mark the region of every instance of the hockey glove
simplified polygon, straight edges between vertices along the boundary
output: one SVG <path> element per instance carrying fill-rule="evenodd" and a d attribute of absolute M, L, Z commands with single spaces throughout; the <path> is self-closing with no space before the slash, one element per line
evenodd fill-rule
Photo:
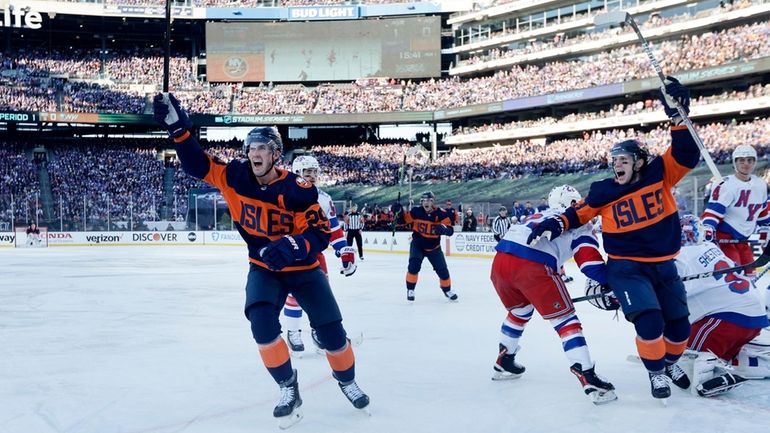
<path fill-rule="evenodd" d="M 683 85 L 675 78 L 668 76 L 665 81 L 665 86 L 660 87 L 660 93 L 659 98 L 664 108 L 666 115 L 671 119 L 673 123 L 677 125 L 681 124 L 682 119 L 676 107 L 677 101 L 688 115 L 689 114 L 690 94 L 689 89 Z"/>
<path fill-rule="evenodd" d="M 353 247 L 348 246 L 341 248 L 338 252 L 342 262 L 342 268 L 339 272 L 347 277 L 353 275 L 357 269 L 357 265 L 355 262 L 355 251 Z"/>
<path fill-rule="evenodd" d="M 391 211 L 392 211 L 394 215 L 398 215 L 402 213 L 403 213 L 403 207 L 400 203 L 396 202 L 391 205 Z"/>
<path fill-rule="evenodd" d="M 436 234 L 440 236 L 442 235 L 451 236 L 453 229 L 445 225 L 441 224 L 442 225 L 438 225 L 434 226 L 434 230 Z"/>
<path fill-rule="evenodd" d="M 564 223 L 560 217 L 556 216 L 545 219 L 532 229 L 532 231 L 527 239 L 528 245 L 533 246 L 538 243 L 542 236 L 549 240 L 557 238 L 562 232 L 564 228 Z"/>
<path fill-rule="evenodd" d="M 192 127 L 192 123 L 186 113 L 181 107 L 178 101 L 172 93 L 159 93 L 154 97 L 153 104 L 153 119 L 168 131 L 170 137 L 175 138 L 179 137 Z"/>
<path fill-rule="evenodd" d="M 704 241 L 711 242 L 716 242 L 716 237 L 715 230 L 712 226 L 708 225 L 704 225 L 703 233 L 703 237 Z"/>
<path fill-rule="evenodd" d="M 610 311 L 618 310 L 620 308 L 620 304 L 617 298 L 607 284 L 600 284 L 600 283 L 590 278 L 586 280 L 586 295 L 588 296 L 603 295 L 596 298 L 588 300 L 590 304 L 600 309 Z"/>
<path fill-rule="evenodd" d="M 308 254 L 308 248 L 305 240 L 301 235 L 285 236 L 268 244 L 268 245 L 260 250 L 260 255 L 262 260 L 268 267 L 271 271 L 279 271 L 289 265 L 296 261 L 305 259 Z"/>

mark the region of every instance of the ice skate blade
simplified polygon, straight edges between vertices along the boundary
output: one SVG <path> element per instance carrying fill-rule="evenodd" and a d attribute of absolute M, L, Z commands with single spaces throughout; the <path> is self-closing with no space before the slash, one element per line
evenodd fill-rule
<path fill-rule="evenodd" d="M 664 398 L 656 399 L 663 407 L 667 407 L 668 403 L 668 397 Z"/>
<path fill-rule="evenodd" d="M 596 390 L 589 393 L 588 396 L 592 403 L 596 405 L 601 405 L 609 403 L 618 399 L 618 398 L 614 391 L 611 390 L 607 391 L 600 391 Z"/>
<path fill-rule="evenodd" d="M 294 358 L 300 359 L 304 357 L 305 351 L 294 351 L 290 350 L 290 356 Z"/>
<path fill-rule="evenodd" d="M 301 408 L 296 408 L 292 413 L 284 417 L 279 417 L 279 429 L 283 430 L 287 429 L 298 423 L 303 417 L 303 412 L 302 414 Z"/>
<path fill-rule="evenodd" d="M 493 374 L 491 378 L 494 381 L 501 381 L 517 379 L 521 377 L 523 373 L 517 374 L 512 373 L 505 371 L 498 371 L 493 368 Z"/>

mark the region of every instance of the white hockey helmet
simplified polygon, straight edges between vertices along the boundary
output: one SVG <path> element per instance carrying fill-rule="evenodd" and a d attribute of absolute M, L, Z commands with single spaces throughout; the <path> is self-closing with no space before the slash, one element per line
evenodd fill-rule
<path fill-rule="evenodd" d="M 732 153 L 732 162 L 735 167 L 735 160 L 740 157 L 753 158 L 757 161 L 757 153 L 753 146 L 746 144 L 741 144 L 734 149 Z"/>
<path fill-rule="evenodd" d="M 299 155 L 292 163 L 292 172 L 300 176 L 303 174 L 303 170 L 308 169 L 317 169 L 320 173 L 320 167 L 317 159 L 312 156 L 304 155 Z"/>
<path fill-rule="evenodd" d="M 698 217 L 690 213 L 686 213 L 680 217 L 681 237 L 681 246 L 696 245 L 700 243 L 704 232 L 702 223 Z"/>
<path fill-rule="evenodd" d="M 550 208 L 564 211 L 565 210 L 581 200 L 582 198 L 579 192 L 573 187 L 569 185 L 562 185 L 553 188 L 548 195 L 548 204 Z"/>

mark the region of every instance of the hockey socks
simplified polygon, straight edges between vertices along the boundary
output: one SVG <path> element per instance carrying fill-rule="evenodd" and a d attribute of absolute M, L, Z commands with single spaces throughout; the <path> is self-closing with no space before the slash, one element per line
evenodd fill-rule
<path fill-rule="evenodd" d="M 563 349 L 571 365 L 576 364 L 584 366 L 593 365 L 582 330 L 582 325 L 574 312 L 564 316 L 549 320 L 561 339 Z"/>

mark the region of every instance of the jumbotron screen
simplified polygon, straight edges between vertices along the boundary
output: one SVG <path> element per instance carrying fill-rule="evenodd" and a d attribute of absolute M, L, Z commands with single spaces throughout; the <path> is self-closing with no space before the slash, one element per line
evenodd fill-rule
<path fill-rule="evenodd" d="M 415 17 L 395 19 L 343 21 L 258 23 L 210 22 L 206 24 L 207 76 L 209 82 L 250 82 L 261 81 L 284 82 L 354 80 L 364 77 L 418 78 L 440 76 L 440 17 Z"/>

